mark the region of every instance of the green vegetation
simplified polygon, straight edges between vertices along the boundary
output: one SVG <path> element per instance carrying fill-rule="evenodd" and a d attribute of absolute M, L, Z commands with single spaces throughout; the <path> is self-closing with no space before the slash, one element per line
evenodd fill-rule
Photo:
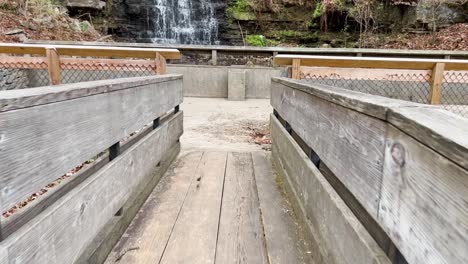
<path fill-rule="evenodd" d="M 250 6 L 248 2 L 248 0 L 234 0 L 226 10 L 226 14 L 230 17 L 232 17 L 236 19 L 240 19 L 237 17 L 243 17 L 246 12 L 248 14 L 250 10 Z"/>
<path fill-rule="evenodd" d="M 262 35 L 247 35 L 245 38 L 246 43 L 251 46 L 257 46 L 262 47 L 266 46 L 266 40 L 264 36 Z"/>

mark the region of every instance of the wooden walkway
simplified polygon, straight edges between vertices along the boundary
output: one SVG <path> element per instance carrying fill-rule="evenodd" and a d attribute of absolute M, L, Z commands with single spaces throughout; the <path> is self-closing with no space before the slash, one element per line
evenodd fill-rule
<path fill-rule="evenodd" d="M 109 256 L 106 263 L 248 263 L 313 263 L 305 241 L 299 236 L 302 232 L 294 220 L 294 215 L 282 194 L 281 183 L 277 181 L 272 169 L 269 155 L 264 153 L 191 152 L 183 155 L 174 163 L 150 196 Z"/>

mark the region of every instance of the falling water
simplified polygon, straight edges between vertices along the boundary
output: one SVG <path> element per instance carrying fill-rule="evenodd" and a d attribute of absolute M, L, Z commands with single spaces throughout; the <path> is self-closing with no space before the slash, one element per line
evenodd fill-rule
<path fill-rule="evenodd" d="M 153 25 L 154 31 L 154 38 L 151 40 L 156 43 L 200 44 L 217 44 L 218 34 L 218 22 L 215 16 L 215 9 L 212 0 L 154 0 L 154 16 L 148 22 Z"/>

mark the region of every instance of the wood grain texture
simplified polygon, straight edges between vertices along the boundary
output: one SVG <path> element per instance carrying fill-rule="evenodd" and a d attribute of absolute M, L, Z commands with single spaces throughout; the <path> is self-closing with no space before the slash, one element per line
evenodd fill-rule
<path fill-rule="evenodd" d="M 268 263 L 273 264 L 293 263 L 297 264 L 304 263 L 314 263 L 310 255 L 310 251 L 306 241 L 304 241 L 303 235 L 299 234 L 300 230 L 298 226 L 296 226 L 294 214 L 280 188 L 283 187 L 277 185 L 277 175 L 273 171 L 270 156 L 260 152 L 251 153 L 252 155 L 255 179 L 257 186 L 262 220 L 268 256 Z"/>
<path fill-rule="evenodd" d="M 156 170 L 138 185 L 124 205 L 119 210 L 120 214 L 116 214 L 101 230 L 93 241 L 81 255 L 75 263 L 76 264 L 103 264 L 111 252 L 113 248 L 121 238 L 132 221 L 156 186 L 155 185 L 159 183 L 161 178 L 174 162 L 180 152 L 180 142 L 177 142 L 165 153 Z"/>
<path fill-rule="evenodd" d="M 114 264 L 119 258 L 122 263 L 137 263 L 146 264 L 159 263 L 185 200 L 192 184 L 196 179 L 203 154 L 202 152 L 193 152 L 178 158 L 145 203 L 127 230 L 113 250 L 107 259 L 106 264 Z M 134 248 L 139 248 L 136 250 L 128 250 Z"/>
<path fill-rule="evenodd" d="M 146 175 L 152 174 L 163 156 L 177 141 L 182 133 L 182 112 L 154 131 L 104 167 L 97 173 L 87 179 L 80 185 L 32 220 L 25 226 L 0 243 L 0 248 L 7 250 L 9 263 L 73 263 L 90 243 L 100 230 L 115 214 L 121 208 L 132 192 Z"/>
<path fill-rule="evenodd" d="M 372 95 L 331 86 L 317 84 L 313 84 L 285 78 L 274 77 L 272 80 L 272 86 L 286 86 L 293 89 L 302 91 L 306 93 L 339 105 L 380 119 L 385 120 L 388 110 L 393 107 L 402 107 L 406 106 L 411 107 L 435 107 L 405 101 L 388 98 L 380 96 Z"/>
<path fill-rule="evenodd" d="M 155 58 L 156 72 L 158 75 L 162 75 L 166 74 L 166 69 L 167 67 L 166 60 L 162 54 L 158 53 L 156 53 Z"/>
<path fill-rule="evenodd" d="M 2 212 L 78 165 L 109 147 L 131 133 L 136 131 L 182 102 L 182 83 L 180 79 L 176 81 L 159 83 L 119 90 L 114 92 L 98 94 L 55 103 L 0 113 L 0 170 L 2 174 L 0 178 L 1 194 L 3 202 Z"/>
<path fill-rule="evenodd" d="M 440 104 L 442 93 L 442 84 L 444 80 L 444 75 L 445 63 L 436 63 L 432 71 L 430 82 L 430 86 L 429 103 L 432 104 Z"/>
<path fill-rule="evenodd" d="M 443 156 L 467 170 L 468 170 L 468 120 L 465 118 L 442 109 L 433 108 L 407 107 L 391 108 L 387 118 L 388 122 Z"/>
<path fill-rule="evenodd" d="M 60 60 L 59 57 L 57 50 L 53 48 L 47 48 L 46 51 L 46 59 L 48 67 L 48 71 L 49 79 L 51 85 L 56 85 L 60 84 L 61 80 Z"/>
<path fill-rule="evenodd" d="M 337 176 L 371 215 L 376 218 L 377 214 L 380 192 L 384 155 L 386 123 L 378 119 L 360 113 L 284 85 L 273 82 L 272 87 L 272 95 L 271 100 L 273 108 L 290 124 L 292 128 L 318 155 L 328 166 L 333 173 Z"/>
<path fill-rule="evenodd" d="M 301 60 L 299 59 L 293 59 L 292 61 L 291 78 L 296 80 L 300 79 L 300 78 L 301 70 L 300 72 Z"/>
<path fill-rule="evenodd" d="M 258 196 L 256 188 L 251 153 L 229 153 L 227 163 L 221 214 L 220 218 L 218 238 L 215 263 L 223 264 L 236 263 L 268 263 L 267 254 L 263 238 L 263 233 L 260 215 Z"/>
<path fill-rule="evenodd" d="M 299 206 L 299 211 L 308 227 L 309 231 L 318 243 L 319 252 L 322 256 L 317 263 L 391 263 L 384 253 L 336 192 L 293 139 L 286 131 L 275 117 L 270 116 L 271 122 L 270 126 L 273 140 L 273 156 L 280 174 L 284 177 L 284 181 L 293 191 L 293 198 Z"/>
<path fill-rule="evenodd" d="M 31 44 L 9 43 L 0 43 L 0 53 L 46 55 L 46 48 L 52 48 L 56 49 L 59 55 L 76 56 L 116 57 L 143 58 L 149 58 L 153 59 L 156 52 L 160 53 L 167 59 L 180 59 L 180 52 L 176 49 L 145 48 L 131 48 L 111 46 L 112 47 L 104 47 L 85 45 L 47 45 Z"/>
<path fill-rule="evenodd" d="M 218 227 L 224 178 L 226 166 L 227 153 L 208 152 L 203 155 L 199 169 L 195 173 L 195 182 L 191 185 L 185 201 L 178 218 L 160 263 L 174 264 L 179 263 L 213 263 L 215 256 Z"/>
<path fill-rule="evenodd" d="M 398 58 L 366 57 L 356 57 L 334 56 L 301 55 L 286 54 L 275 56 L 274 61 L 275 65 L 292 65 L 293 60 L 297 59 L 301 59 L 301 65 L 306 66 L 342 67 L 347 68 L 372 68 L 395 69 L 432 70 L 437 63 L 445 63 L 446 70 L 468 70 L 468 62 L 465 60 L 430 59 Z"/>
<path fill-rule="evenodd" d="M 177 80 L 182 80 L 182 75 L 167 74 L 163 76 L 159 76 L 137 77 L 95 81 L 70 84 L 65 84 L 54 86 L 49 86 L 37 88 L 2 91 L 0 94 L 0 112 L 10 111 L 12 110 L 47 104 L 74 99 L 82 97 L 106 93 L 141 86 L 165 82 L 169 82 Z"/>
<path fill-rule="evenodd" d="M 468 263 L 468 201 L 468 171 L 462 168 L 433 151 L 394 127 L 390 125 L 387 136 L 382 194 L 379 213 L 379 220 L 386 231 L 406 258 L 409 263 Z"/>

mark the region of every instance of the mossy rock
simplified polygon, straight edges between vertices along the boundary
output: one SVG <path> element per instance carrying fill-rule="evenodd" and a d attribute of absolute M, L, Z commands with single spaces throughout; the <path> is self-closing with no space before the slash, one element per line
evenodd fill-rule
<path fill-rule="evenodd" d="M 251 12 L 241 11 L 233 11 L 231 15 L 233 19 L 241 21 L 250 21 L 255 20 L 257 19 L 255 14 Z"/>

